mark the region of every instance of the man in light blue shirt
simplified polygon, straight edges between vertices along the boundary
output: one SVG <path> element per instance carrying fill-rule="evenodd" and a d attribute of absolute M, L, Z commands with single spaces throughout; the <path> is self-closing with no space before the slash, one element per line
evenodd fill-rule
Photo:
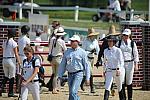
<path fill-rule="evenodd" d="M 83 73 L 85 73 L 86 77 L 86 82 L 89 86 L 90 72 L 90 66 L 88 61 L 86 52 L 81 48 L 79 47 L 80 37 L 78 35 L 74 35 L 72 36 L 74 37 L 70 38 L 71 42 L 71 48 L 69 48 L 69 49 L 65 51 L 63 58 L 60 65 L 59 64 L 58 75 L 58 79 L 61 79 L 66 70 L 68 71 L 68 77 L 69 93 L 69 100 L 80 100 L 79 96 L 77 95 L 79 87 L 80 87 L 81 82 L 83 78 Z"/>

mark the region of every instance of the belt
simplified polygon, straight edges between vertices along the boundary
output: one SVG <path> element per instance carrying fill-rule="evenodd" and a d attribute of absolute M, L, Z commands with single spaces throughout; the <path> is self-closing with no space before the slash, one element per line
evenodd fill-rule
<path fill-rule="evenodd" d="M 135 61 L 133 59 L 131 60 L 126 60 L 123 62 L 130 62 Z"/>
<path fill-rule="evenodd" d="M 90 57 L 88 56 L 89 59 L 94 59 L 94 57 Z"/>
<path fill-rule="evenodd" d="M 33 83 L 34 82 L 38 82 L 40 80 L 39 79 L 35 80 L 29 81 Z"/>
<path fill-rule="evenodd" d="M 83 70 L 79 70 L 75 72 L 68 72 L 68 74 L 75 74 L 81 72 L 83 72 Z"/>
<path fill-rule="evenodd" d="M 107 69 L 114 70 L 119 70 L 119 68 L 109 68 Z"/>
<path fill-rule="evenodd" d="M 63 55 L 58 55 L 56 56 L 52 56 L 55 57 L 61 57 Z"/>
<path fill-rule="evenodd" d="M 2 57 L 5 59 L 16 58 L 14 57 Z"/>

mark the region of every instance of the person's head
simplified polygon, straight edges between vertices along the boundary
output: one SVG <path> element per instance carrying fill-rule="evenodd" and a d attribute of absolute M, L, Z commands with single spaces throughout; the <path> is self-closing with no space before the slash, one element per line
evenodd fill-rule
<path fill-rule="evenodd" d="M 16 29 L 9 29 L 7 34 L 8 38 L 11 38 L 16 36 Z"/>
<path fill-rule="evenodd" d="M 31 58 L 33 56 L 34 52 L 33 48 L 31 46 L 27 45 L 24 49 L 24 53 L 27 58 Z"/>
<path fill-rule="evenodd" d="M 64 28 L 63 27 L 59 27 L 59 28 L 54 30 L 54 32 L 55 36 L 59 36 L 57 37 L 63 36 L 67 33 L 65 31 L 64 33 Z"/>
<path fill-rule="evenodd" d="M 40 36 L 43 32 L 41 29 L 37 29 L 36 32 L 36 36 Z"/>
<path fill-rule="evenodd" d="M 80 41 L 80 37 L 77 35 L 73 35 L 70 39 L 71 43 L 71 47 L 74 49 L 76 49 L 78 46 Z"/>
<path fill-rule="evenodd" d="M 128 38 L 129 40 L 131 35 L 131 30 L 129 29 L 125 29 L 122 33 L 122 37 L 125 42 Z"/>
<path fill-rule="evenodd" d="M 22 35 L 27 35 L 30 30 L 30 27 L 27 25 L 25 25 L 21 27 L 21 31 Z"/>
<path fill-rule="evenodd" d="M 99 33 L 94 31 L 96 30 L 93 28 L 89 28 L 88 31 L 88 36 L 87 37 L 92 40 L 94 40 L 97 36 Z"/>
<path fill-rule="evenodd" d="M 60 25 L 59 21 L 53 21 L 52 23 L 52 27 L 53 29 L 57 29 Z"/>
<path fill-rule="evenodd" d="M 109 35 L 107 38 L 108 45 L 109 47 L 113 47 L 116 43 L 117 41 L 116 36 L 112 35 Z"/>

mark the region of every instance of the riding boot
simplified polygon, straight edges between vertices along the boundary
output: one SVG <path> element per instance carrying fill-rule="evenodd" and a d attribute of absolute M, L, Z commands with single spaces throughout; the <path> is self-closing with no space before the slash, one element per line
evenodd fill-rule
<path fill-rule="evenodd" d="M 93 82 L 93 76 L 91 75 L 90 79 L 90 83 L 91 93 L 95 93 Z"/>
<path fill-rule="evenodd" d="M 132 100 L 132 84 L 128 85 L 127 86 L 127 90 L 128 96 L 128 100 Z"/>
<path fill-rule="evenodd" d="M 82 91 L 85 91 L 84 87 L 85 79 L 86 81 L 86 76 L 83 76 L 83 78 L 80 86 Z"/>
<path fill-rule="evenodd" d="M 122 84 L 122 89 L 125 100 L 126 100 L 126 95 L 125 88 L 125 84 Z"/>
<path fill-rule="evenodd" d="M 126 100 L 124 96 L 123 88 L 119 93 L 119 100 Z"/>
<path fill-rule="evenodd" d="M 107 90 L 105 90 L 104 96 L 104 100 L 108 100 L 109 98 L 109 91 Z"/>
<path fill-rule="evenodd" d="M 8 79 L 9 78 L 5 77 L 4 78 L 2 82 L 0 92 L 0 96 L 2 96 L 2 94 L 4 91 L 5 84 L 7 83 Z"/>
<path fill-rule="evenodd" d="M 13 89 L 14 83 L 14 77 L 10 79 L 9 80 L 9 88 L 8 97 L 16 97 L 18 96 L 14 95 Z"/>
<path fill-rule="evenodd" d="M 46 86 L 49 90 L 50 91 L 54 90 L 53 89 L 53 85 L 52 85 L 54 77 L 54 74 L 52 74 L 52 75 Z"/>

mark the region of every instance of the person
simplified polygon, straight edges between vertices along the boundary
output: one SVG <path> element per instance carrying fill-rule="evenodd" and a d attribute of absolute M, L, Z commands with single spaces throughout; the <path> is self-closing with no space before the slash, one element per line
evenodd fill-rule
<path fill-rule="evenodd" d="M 16 70 L 16 58 L 19 66 L 20 65 L 21 67 L 21 62 L 18 52 L 18 48 L 17 48 L 18 46 L 16 42 L 15 42 L 13 38 L 16 36 L 16 30 L 14 29 L 9 29 L 7 35 L 7 40 L 3 43 L 2 47 L 3 53 L 3 61 L 2 61 L 4 73 L 4 77 L 2 81 L 0 92 L 0 96 L 2 96 L 2 93 L 4 89 L 5 85 L 9 79 L 9 88 L 8 97 L 15 97 L 13 89 L 15 76 Z"/>
<path fill-rule="evenodd" d="M 51 65 L 52 63 L 52 73 L 54 74 L 53 83 L 52 81 L 53 85 L 53 89 L 52 93 L 55 94 L 59 93 L 58 92 L 58 90 L 57 92 L 59 84 L 57 84 L 57 78 L 58 68 L 60 63 L 62 59 L 63 54 L 67 49 L 65 42 L 62 38 L 66 33 L 62 27 L 60 27 L 54 31 L 57 33 L 53 33 L 56 35 L 52 37 L 50 41 L 49 50 L 49 54 L 52 54 L 53 57 L 51 62 L 50 60 Z"/>
<path fill-rule="evenodd" d="M 42 41 L 40 36 L 42 36 L 40 35 L 44 32 L 40 29 L 38 29 L 36 30 L 36 34 L 35 43 L 36 41 L 35 46 L 35 51 L 43 52 L 43 46 L 40 46 L 40 42 Z"/>
<path fill-rule="evenodd" d="M 89 28 L 88 31 L 87 39 L 84 40 L 82 44 L 82 48 L 86 51 L 88 58 L 88 60 L 91 65 L 90 69 L 91 68 L 90 84 L 91 91 L 89 92 L 94 93 L 95 93 L 94 87 L 93 84 L 93 75 L 92 71 L 94 66 L 94 61 L 95 55 L 98 55 L 100 49 L 99 46 L 97 39 L 96 39 L 98 34 L 100 33 L 96 32 L 95 32 L 94 28 Z M 85 77 L 84 77 L 82 82 L 81 84 L 81 88 L 84 92 L 83 84 L 84 84 Z"/>
<path fill-rule="evenodd" d="M 139 59 L 137 47 L 135 42 L 132 42 L 134 41 L 130 39 L 131 35 L 131 30 L 129 29 L 125 29 L 122 34 L 122 41 L 121 39 L 120 44 L 118 41 L 116 45 L 120 48 L 123 54 L 124 60 L 125 76 L 125 82 L 127 86 L 128 100 L 132 100 L 132 93 L 133 95 L 132 85 L 133 77 L 134 69 L 137 70 L 138 70 L 138 65 Z M 124 88 L 124 92 L 125 94 L 125 90 Z"/>
<path fill-rule="evenodd" d="M 18 42 L 19 55 L 21 59 L 22 62 L 25 58 L 26 60 L 26 57 L 23 51 L 24 47 L 28 45 L 30 45 L 30 40 L 27 36 L 29 31 L 30 31 L 30 27 L 27 25 L 25 25 L 21 27 L 21 31 L 22 35 L 19 37 Z"/>
<path fill-rule="evenodd" d="M 120 33 L 115 31 L 117 30 L 116 29 L 114 25 L 112 25 L 109 27 L 109 31 L 106 37 L 104 39 L 103 37 L 101 41 L 103 41 L 102 45 L 100 49 L 100 53 L 99 51 L 97 62 L 96 65 L 97 69 L 100 65 L 101 67 L 103 62 L 102 61 L 102 59 L 104 55 L 104 50 L 109 47 L 108 45 L 107 38 L 111 35 L 115 36 L 118 41 L 120 37 Z M 115 91 L 113 87 L 113 83 L 112 82 L 111 91 L 111 95 L 114 96 L 115 96 Z"/>
<path fill-rule="evenodd" d="M 131 11 L 131 0 L 120 0 L 121 9 L 124 10 Z"/>
<path fill-rule="evenodd" d="M 113 80 L 114 79 L 115 79 L 117 86 L 117 87 L 119 94 L 119 100 L 125 100 L 122 88 L 122 84 L 124 80 L 125 73 L 124 64 L 124 60 L 123 55 L 120 48 L 115 47 L 116 41 L 116 40 L 115 36 L 111 35 L 107 38 L 108 44 L 109 47 L 104 50 L 104 65 L 103 69 L 104 67 L 103 71 L 105 78 L 105 87 L 104 100 L 108 100 L 109 98 L 109 91 L 110 91 Z"/>
<path fill-rule="evenodd" d="M 21 87 L 21 100 L 27 100 L 27 98 L 29 90 L 31 91 L 33 98 L 33 100 L 40 100 L 39 84 L 38 73 L 40 65 L 41 67 L 40 62 L 40 60 L 35 58 L 34 55 L 34 51 L 32 47 L 28 45 L 26 46 L 25 46 L 24 50 L 24 54 L 25 54 L 27 58 L 25 59 L 24 59 L 23 63 L 24 61 L 23 65 L 23 69 L 22 73 L 23 72 Z M 33 66 L 32 62 L 33 63 L 34 60 L 34 66 Z"/>
<path fill-rule="evenodd" d="M 69 99 L 67 100 L 80 100 L 79 96 L 77 95 L 79 87 L 80 87 L 81 82 L 83 78 L 83 74 L 85 73 L 86 77 L 86 81 L 87 85 L 89 84 L 90 74 L 90 67 L 87 56 L 86 51 L 79 47 L 80 37 L 78 35 L 74 35 L 70 38 L 71 42 L 71 48 L 68 48 L 65 52 L 63 56 L 63 58 L 59 66 L 58 75 L 58 81 L 61 80 L 62 77 L 66 70 L 68 71 L 68 78 L 69 94 Z"/>

